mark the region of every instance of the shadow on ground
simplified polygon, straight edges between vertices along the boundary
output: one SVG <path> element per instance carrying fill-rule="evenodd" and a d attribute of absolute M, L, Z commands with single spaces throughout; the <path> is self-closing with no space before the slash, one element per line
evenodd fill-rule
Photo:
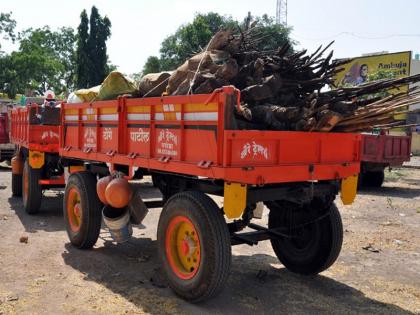
<path fill-rule="evenodd" d="M 65 230 L 65 225 L 63 221 L 63 203 L 64 189 L 59 190 L 52 190 L 44 191 L 41 204 L 41 208 L 37 214 L 31 215 L 27 214 L 24 210 L 21 197 L 12 197 L 8 198 L 11 210 L 15 211 L 16 214 L 22 223 L 27 233 L 34 233 L 38 231 L 42 231 L 51 232 Z M 141 195 L 145 200 L 154 199 L 161 199 L 162 196 L 158 190 L 151 185 L 151 183 L 140 184 L 136 184 L 136 188 L 141 189 Z"/>
<path fill-rule="evenodd" d="M 24 210 L 21 197 L 10 197 L 8 200 L 11 210 L 13 210 L 23 225 L 27 233 L 35 233 L 38 231 L 44 231 L 49 232 L 60 231 L 65 229 L 64 223 L 62 217 L 62 209 L 63 195 L 62 191 L 47 191 L 49 192 L 42 197 L 41 207 L 38 213 L 33 215 L 29 215 Z"/>
<path fill-rule="evenodd" d="M 384 314 L 408 314 L 410 313 L 394 305 L 376 301 L 365 296 L 362 292 L 328 277 L 320 275 L 313 277 L 307 277 L 296 275 L 283 268 L 278 269 L 269 264 L 278 264 L 277 259 L 268 255 L 260 254 L 249 256 L 233 256 L 231 273 L 224 291 L 217 297 L 201 304 L 190 304 L 176 297 L 168 287 L 159 267 L 156 250 L 156 241 L 148 239 L 133 239 L 128 243 L 117 245 L 106 241 L 105 246 L 86 251 L 78 250 L 67 243 L 63 257 L 66 264 L 83 273 L 86 281 L 93 281 L 100 284 L 133 303 L 144 311 L 154 314 L 171 314 L 175 313 L 204 314 L 222 313 L 226 314 L 237 313 L 246 314 L 265 313 L 269 314 L 288 313 L 317 313 L 334 314 L 347 313 Z"/>
<path fill-rule="evenodd" d="M 406 198 L 410 199 L 412 198 L 419 197 L 420 195 L 420 188 L 397 187 L 392 187 L 382 186 L 384 187 L 376 188 L 365 188 L 359 189 L 357 193 L 361 195 L 383 196 L 388 197 L 393 197 Z"/>

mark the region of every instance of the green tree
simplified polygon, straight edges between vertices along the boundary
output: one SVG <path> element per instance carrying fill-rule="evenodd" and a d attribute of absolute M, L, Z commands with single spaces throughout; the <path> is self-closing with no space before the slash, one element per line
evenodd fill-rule
<path fill-rule="evenodd" d="M 257 46 L 258 50 L 263 51 L 270 50 L 274 50 L 281 46 L 287 42 L 291 43 L 293 45 L 297 43 L 290 38 L 290 34 L 292 29 L 283 25 L 277 24 L 273 18 L 266 15 L 259 17 L 254 17 L 250 15 L 246 18 L 244 20 L 241 26 L 244 27 L 246 23 L 251 23 L 255 24 L 254 32 L 258 34 L 257 38 L 259 39 Z"/>
<path fill-rule="evenodd" d="M 74 85 L 75 53 L 75 45 L 76 37 L 73 28 L 63 27 L 56 31 L 52 31 L 47 25 L 45 27 L 37 29 L 29 29 L 19 34 L 20 46 L 18 55 L 23 55 L 23 63 L 30 61 L 30 64 L 25 65 L 34 71 L 32 77 L 30 74 L 28 77 L 42 85 L 36 89 L 43 91 L 49 88 L 53 88 L 60 92 L 64 91 L 68 88 L 72 89 Z"/>
<path fill-rule="evenodd" d="M 16 26 L 16 22 L 15 20 L 11 18 L 12 12 L 8 12 L 10 13 L 0 13 L 0 35 L 3 34 L 3 38 L 6 39 L 10 39 L 14 41 L 15 39 L 15 35 L 14 30 Z"/>
<path fill-rule="evenodd" d="M 19 87 L 17 83 L 18 77 L 16 69 L 13 66 L 12 59 L 10 55 L 0 55 L 0 92 L 5 93 L 11 98 L 14 98 L 18 91 L 18 87 Z"/>
<path fill-rule="evenodd" d="M 175 33 L 169 36 L 162 42 L 160 50 L 160 58 L 154 57 L 149 57 L 144 66 L 143 73 L 145 74 L 152 70 L 159 69 L 159 71 L 172 70 L 178 67 L 186 60 L 194 54 L 204 49 L 211 38 L 218 30 L 225 28 L 237 28 L 239 33 L 238 25 L 242 29 L 246 29 L 251 25 L 254 27 L 252 31 L 258 41 L 257 48 L 262 51 L 276 49 L 288 41 L 293 45 L 295 42 L 290 39 L 291 28 L 276 24 L 273 18 L 266 15 L 259 17 L 254 17 L 249 14 L 242 22 L 235 21 L 230 17 L 222 16 L 213 12 L 205 14 L 197 14 L 192 22 L 181 26 Z"/>
<path fill-rule="evenodd" d="M 101 17 L 97 8 L 94 5 L 91 10 L 90 21 L 90 30 L 89 37 L 87 42 L 88 48 L 88 52 L 90 59 L 90 66 L 91 70 L 89 73 L 89 86 L 96 85 L 101 83 L 107 74 L 106 71 L 107 60 L 106 49 L 106 41 L 110 35 L 110 22 L 107 17 L 103 18 Z"/>
<path fill-rule="evenodd" d="M 9 55 L 5 55 L 1 57 L 0 78 L 0 89 L 4 90 L 11 98 L 17 93 L 24 93 L 26 89 L 36 90 L 41 94 L 47 90 L 52 88 L 58 94 L 66 91 L 74 85 L 74 80 L 75 54 L 74 49 L 75 35 L 73 29 L 64 27 L 56 31 L 52 31 L 47 26 L 42 28 L 25 30 L 19 34 L 19 50 L 13 52 Z"/>
<path fill-rule="evenodd" d="M 76 78 L 78 88 L 83 88 L 94 86 L 101 84 L 104 78 L 116 67 L 108 63 L 107 47 L 106 42 L 111 35 L 111 21 L 106 17 L 101 17 L 97 8 L 93 5 L 91 12 L 89 21 L 85 10 L 81 12 L 81 22 L 78 28 L 78 37 L 76 58 L 77 62 L 77 67 Z"/>
<path fill-rule="evenodd" d="M 88 49 L 88 53 L 91 71 L 89 73 L 89 86 L 101 84 L 104 79 L 107 75 L 107 66 L 108 60 L 106 42 L 111 34 L 110 30 L 111 26 L 110 20 L 106 17 L 102 18 L 99 13 L 98 9 L 94 5 L 91 10 L 90 21 L 90 28 L 89 37 L 87 43 Z"/>
<path fill-rule="evenodd" d="M 149 73 L 157 73 L 161 71 L 160 61 L 158 57 L 156 56 L 149 56 L 144 66 L 142 71 L 142 75 L 145 75 Z"/>
<path fill-rule="evenodd" d="M 81 20 L 80 24 L 78 27 L 77 45 L 76 56 L 76 88 L 85 88 L 89 86 L 89 75 L 90 67 L 88 50 L 88 46 L 87 44 L 89 36 L 88 32 L 89 30 L 89 20 L 87 15 L 86 10 L 83 10 L 80 16 Z"/>
<path fill-rule="evenodd" d="M 174 34 L 169 36 L 162 42 L 160 52 L 160 68 L 163 70 L 171 70 L 177 67 L 194 54 L 197 53 L 203 49 L 214 34 L 223 27 L 234 27 L 236 23 L 229 17 L 222 16 L 213 12 L 205 14 L 197 14 L 192 22 L 181 26 Z"/>

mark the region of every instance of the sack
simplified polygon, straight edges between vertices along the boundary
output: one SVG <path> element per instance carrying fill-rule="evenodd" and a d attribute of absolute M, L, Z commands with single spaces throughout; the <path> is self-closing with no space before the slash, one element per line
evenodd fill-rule
<path fill-rule="evenodd" d="M 147 74 L 141 78 L 139 85 L 139 91 L 141 96 L 147 95 L 148 97 L 161 96 L 165 92 L 167 84 L 167 80 L 171 74 L 170 72 L 161 72 L 159 73 L 151 73 Z"/>
<path fill-rule="evenodd" d="M 136 88 L 134 83 L 130 80 L 124 77 L 124 75 L 117 71 L 113 71 L 107 76 L 100 87 L 99 92 L 97 96 L 97 100 L 107 100 L 116 99 L 119 95 L 126 94 L 130 94 L 136 92 Z"/>
<path fill-rule="evenodd" d="M 74 92 L 74 93 L 78 98 L 84 102 L 90 102 L 96 99 L 96 96 L 97 98 L 101 86 L 100 85 L 87 89 L 81 89 Z"/>
<path fill-rule="evenodd" d="M 67 99 L 66 103 L 72 104 L 73 103 L 83 103 L 83 100 L 76 95 L 75 92 L 71 92 L 73 93 L 70 93 Z"/>

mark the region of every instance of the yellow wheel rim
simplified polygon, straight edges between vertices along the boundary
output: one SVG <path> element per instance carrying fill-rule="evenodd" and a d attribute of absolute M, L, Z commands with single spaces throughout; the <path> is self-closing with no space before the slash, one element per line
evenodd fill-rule
<path fill-rule="evenodd" d="M 167 229 L 165 247 L 168 260 L 171 267 L 175 274 L 182 279 L 190 279 L 195 276 L 200 266 L 201 254 L 200 241 L 198 233 L 193 223 L 186 216 L 177 216 L 170 221 Z"/>
<path fill-rule="evenodd" d="M 80 194 L 76 188 L 70 188 L 69 192 L 68 193 L 67 206 L 66 204 L 68 220 L 70 227 L 72 231 L 77 233 L 80 229 L 81 224 L 82 220 L 82 211 Z"/>

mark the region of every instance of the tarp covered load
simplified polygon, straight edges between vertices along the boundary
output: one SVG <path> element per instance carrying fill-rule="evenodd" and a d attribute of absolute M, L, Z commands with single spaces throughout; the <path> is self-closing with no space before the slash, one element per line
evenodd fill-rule
<path fill-rule="evenodd" d="M 137 91 L 135 84 L 131 80 L 127 79 L 124 75 L 117 71 L 113 71 L 107 76 L 100 87 L 96 100 L 109 100 L 117 98 L 120 95 L 133 93 Z"/>
<path fill-rule="evenodd" d="M 82 89 L 74 91 L 74 94 L 83 102 L 90 102 L 95 100 L 96 99 L 99 92 L 101 86 L 99 85 L 88 89 Z M 76 99 L 71 99 L 74 100 L 78 100 Z"/>
<path fill-rule="evenodd" d="M 137 89 L 134 83 L 123 75 L 121 72 L 113 71 L 106 77 L 102 84 L 88 89 L 83 89 L 77 90 L 70 94 L 67 103 L 77 103 L 78 101 L 85 102 L 91 102 L 97 100 L 109 100 L 116 99 L 119 95 L 136 93 Z"/>

